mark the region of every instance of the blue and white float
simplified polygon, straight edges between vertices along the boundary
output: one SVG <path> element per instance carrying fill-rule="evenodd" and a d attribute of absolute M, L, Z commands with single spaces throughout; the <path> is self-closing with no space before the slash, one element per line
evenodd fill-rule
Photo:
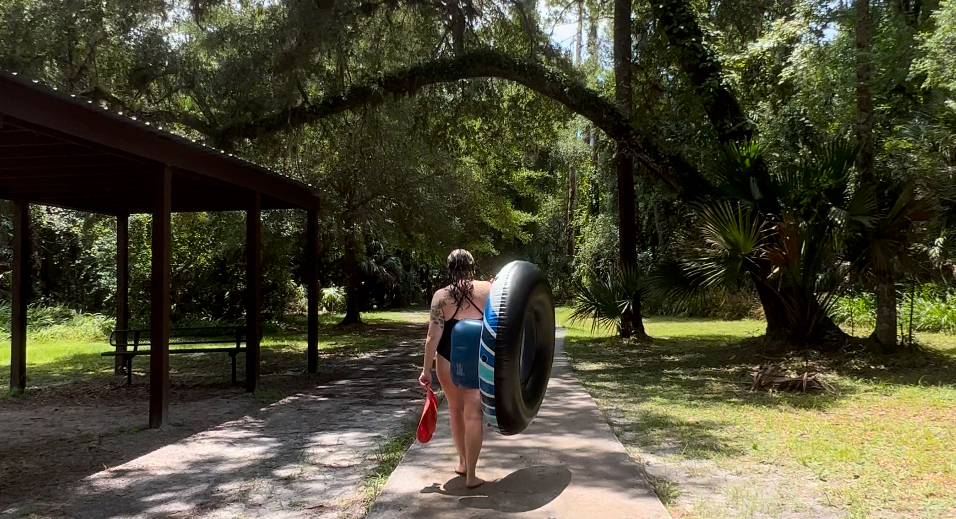
<path fill-rule="evenodd" d="M 554 356 L 555 340 L 554 302 L 550 286 L 543 272 L 533 264 L 523 261 L 514 261 L 505 266 L 497 275 L 485 308 L 483 321 L 463 320 L 458 322 L 452 334 L 451 368 L 454 384 L 465 389 L 480 389 L 484 421 L 506 435 L 519 434 L 532 422 L 539 409 L 547 388 Z"/>

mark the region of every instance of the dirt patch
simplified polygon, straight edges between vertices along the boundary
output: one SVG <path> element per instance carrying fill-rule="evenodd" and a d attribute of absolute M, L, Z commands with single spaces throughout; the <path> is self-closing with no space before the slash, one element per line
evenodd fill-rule
<path fill-rule="evenodd" d="M 126 387 L 120 379 L 96 380 L 28 393 L 25 397 L 0 399 L 0 482 L 0 516 L 81 517 L 360 517 L 364 515 L 362 480 L 376 466 L 376 448 L 384 438 L 398 433 L 420 410 L 421 394 L 415 382 L 420 362 L 420 341 L 407 335 L 389 349 L 356 356 L 323 357 L 323 374 L 309 375 L 278 369 L 262 378 L 263 391 L 251 396 L 239 388 L 197 384 L 185 377 L 171 390 L 170 425 L 160 430 L 146 429 L 149 384 L 141 382 Z"/>
<path fill-rule="evenodd" d="M 844 517 L 844 513 L 828 503 L 817 479 L 811 473 L 766 464 L 735 462 L 731 468 L 714 460 L 680 460 L 671 455 L 655 455 L 648 450 L 627 446 L 628 453 L 643 464 L 646 473 L 654 482 L 658 492 L 668 500 L 668 509 L 675 518 L 736 517 L 764 517 L 778 519 L 836 519 Z M 676 490 L 680 491 L 675 495 L 666 495 Z"/>

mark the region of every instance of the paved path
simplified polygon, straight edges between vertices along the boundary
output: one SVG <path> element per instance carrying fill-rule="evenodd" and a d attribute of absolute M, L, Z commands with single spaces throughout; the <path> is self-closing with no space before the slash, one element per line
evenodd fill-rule
<path fill-rule="evenodd" d="M 413 445 L 384 488 L 368 519 L 519 518 L 577 519 L 594 517 L 604 519 L 666 519 L 670 517 L 647 483 L 640 468 L 627 454 L 610 429 L 595 403 L 570 371 L 562 345 L 563 337 L 559 336 L 557 353 L 547 394 L 539 415 L 528 429 L 519 435 L 506 437 L 487 429 L 477 474 L 488 482 L 474 491 L 465 488 L 463 479 L 456 476 L 452 470 L 457 459 L 451 440 L 446 407 L 441 409 L 437 431 L 430 443 Z"/>
<path fill-rule="evenodd" d="M 20 503 L 0 511 L 0 518 L 141 519 L 230 519 L 239 518 L 282 519 L 357 519 L 364 516 L 362 479 L 374 469 L 380 440 L 401 430 L 404 419 L 417 419 L 422 399 L 415 383 L 420 369 L 420 341 L 407 341 L 384 353 L 349 362 L 352 371 L 347 378 L 310 388 L 247 415 L 177 441 L 121 465 L 92 475 L 45 502 Z M 175 425 L 159 430 L 141 431 L 140 435 L 175 435 Z"/>

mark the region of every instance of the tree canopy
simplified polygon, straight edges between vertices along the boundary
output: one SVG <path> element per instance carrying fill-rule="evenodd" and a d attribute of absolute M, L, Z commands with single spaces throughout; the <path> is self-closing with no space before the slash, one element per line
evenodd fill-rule
<path fill-rule="evenodd" d="M 224 148 L 318 187 L 324 200 L 321 269 L 325 285 L 347 287 L 350 321 L 363 309 L 422 301 L 442 280 L 443 255 L 456 246 L 473 249 L 488 276 L 508 258 L 530 258 L 547 269 L 560 296 L 570 298 L 623 268 L 644 279 L 621 296 L 645 311 L 684 312 L 694 305 L 655 298 L 651 284 L 679 263 L 691 269 L 702 233 L 714 242 L 714 219 L 734 208 L 762 233 L 745 254 L 756 261 L 730 284 L 697 288 L 743 291 L 762 306 L 771 335 L 788 339 L 819 312 L 804 307 L 796 321 L 780 318 L 797 298 L 827 314 L 836 262 L 855 265 L 876 253 L 906 259 L 869 262 L 851 281 L 866 290 L 902 280 L 953 282 L 956 191 L 956 2 L 926 3 L 838 4 L 810 1 L 750 0 L 630 2 L 497 0 L 492 2 L 419 0 L 222 1 L 218 0 L 0 0 L 0 65 L 108 107 L 162 123 L 179 133 Z M 229 262 L 241 257 L 241 222 L 233 215 L 180 215 L 174 223 L 178 255 L 176 285 L 182 316 L 207 308 L 218 317 L 237 316 L 242 277 Z M 50 262 L 56 247 L 77 246 L 56 256 L 82 266 L 70 280 L 44 272 L 39 293 L 48 300 L 99 311 L 109 304 L 108 247 L 112 224 L 100 217 L 52 210 L 37 214 L 38 239 L 51 246 L 37 248 L 36 269 Z M 276 315 L 293 308 L 300 272 L 290 257 L 301 253 L 300 217 L 279 211 L 267 219 L 265 235 L 275 246 L 275 262 L 267 261 Z M 789 255 L 803 266 L 801 282 L 781 275 L 772 249 L 794 228 L 818 227 L 822 234 L 800 238 L 829 256 Z M 862 139 L 874 143 L 847 171 L 824 171 L 827 143 Z M 872 190 L 871 219 L 855 228 L 847 225 L 848 204 Z M 816 171 L 826 186 L 795 184 L 770 196 L 766 188 L 796 179 L 796 171 Z M 138 216 L 130 232 L 144 250 L 149 219 Z M 223 286 L 218 301 L 201 303 L 200 286 Z M 558 41 L 552 35 L 555 26 L 573 27 L 570 40 Z M 904 194 L 919 210 L 892 213 Z M 145 289 L 147 273 L 134 269 L 134 285 Z M 727 156 L 743 160 L 728 177 Z M 834 195 L 825 201 L 813 198 L 814 188 Z M 880 249 L 861 247 L 860 242 L 890 244 Z M 79 291 L 81 285 L 103 286 L 103 291 Z M 637 259 L 621 253 L 634 245 Z"/>

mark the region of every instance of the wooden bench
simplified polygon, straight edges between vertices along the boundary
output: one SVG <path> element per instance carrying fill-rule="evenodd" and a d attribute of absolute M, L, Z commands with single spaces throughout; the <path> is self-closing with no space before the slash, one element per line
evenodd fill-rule
<path fill-rule="evenodd" d="M 232 361 L 232 385 L 237 383 L 236 357 L 239 353 L 247 351 L 243 344 L 246 339 L 246 326 L 212 326 L 208 327 L 172 328 L 170 332 L 169 354 L 181 354 L 223 352 L 228 354 Z M 105 357 L 122 356 L 127 376 L 127 384 L 131 384 L 132 372 L 131 365 L 134 357 L 142 355 L 149 356 L 152 352 L 148 348 L 150 344 L 150 329 L 129 329 L 127 330 L 114 330 L 110 335 L 109 341 L 116 351 L 100 353 Z M 195 345 L 207 345 L 209 344 L 233 344 L 229 347 L 195 347 Z M 121 350 L 125 342 L 126 350 Z M 145 345 L 147 349 L 140 349 Z"/>

